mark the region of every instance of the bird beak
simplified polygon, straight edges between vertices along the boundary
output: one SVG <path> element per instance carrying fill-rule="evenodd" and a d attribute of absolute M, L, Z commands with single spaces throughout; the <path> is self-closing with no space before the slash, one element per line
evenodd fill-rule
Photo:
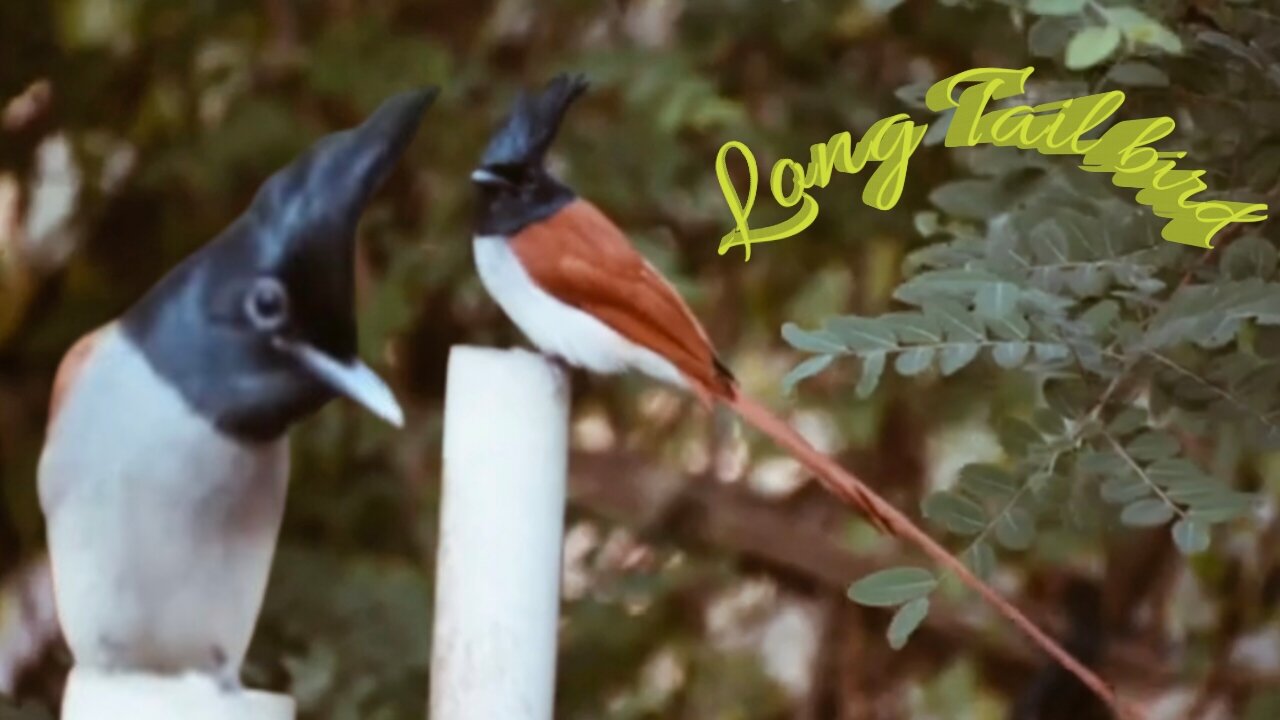
<path fill-rule="evenodd" d="M 339 393 L 358 403 L 383 420 L 397 428 L 402 428 L 404 423 L 403 412 L 393 393 L 383 380 L 366 365 L 357 358 L 346 364 L 306 343 L 281 339 L 276 342 L 277 347 L 291 355 L 323 382 Z"/>
<path fill-rule="evenodd" d="M 511 183 L 506 179 L 497 174 L 482 168 L 474 171 L 470 176 L 472 181 L 478 184 L 485 185 L 510 185 Z"/>

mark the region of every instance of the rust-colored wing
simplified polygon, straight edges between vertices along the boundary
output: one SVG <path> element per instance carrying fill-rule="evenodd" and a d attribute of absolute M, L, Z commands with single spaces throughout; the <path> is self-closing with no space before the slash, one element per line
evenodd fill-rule
<path fill-rule="evenodd" d="M 596 206 L 579 198 L 548 219 L 528 226 L 511 240 L 511 247 L 532 279 L 546 292 L 565 303 L 596 317 L 625 338 L 664 357 L 700 389 L 718 397 L 733 397 L 733 378 L 719 362 L 707 334 L 675 289 L 636 251 L 622 232 Z"/>
<path fill-rule="evenodd" d="M 51 426 L 69 390 L 75 382 L 97 343 L 109 325 L 99 328 L 83 336 L 73 345 L 62 359 L 56 372 L 51 397 L 47 424 Z"/>

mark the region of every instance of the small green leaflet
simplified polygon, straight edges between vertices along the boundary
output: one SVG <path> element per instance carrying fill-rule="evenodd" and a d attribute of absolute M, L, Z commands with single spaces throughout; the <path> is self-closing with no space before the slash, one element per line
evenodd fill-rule
<path fill-rule="evenodd" d="M 1120 28 L 1113 24 L 1100 26 L 1091 26 L 1078 31 L 1067 44 L 1065 62 L 1067 69 L 1082 70 L 1097 65 L 1110 56 L 1119 46 L 1122 36 Z"/>
<path fill-rule="evenodd" d="M 1011 550 L 1021 551 L 1029 548 L 1035 536 L 1035 521 L 1033 516 L 1025 509 L 1021 507 L 1010 507 L 996 519 L 995 526 L 996 536 L 1001 545 Z"/>
<path fill-rule="evenodd" d="M 892 618 L 887 631 L 887 639 L 892 649 L 899 650 L 905 646 L 911 635 L 919 626 L 926 617 L 929 610 L 929 597 L 920 597 L 901 606 Z"/>
<path fill-rule="evenodd" d="M 1172 529 L 1172 536 L 1177 547 L 1185 555 L 1192 555 L 1200 553 L 1208 549 L 1211 541 L 1208 525 L 1200 521 L 1184 518 L 1175 523 Z"/>
<path fill-rule="evenodd" d="M 954 492 L 940 491 L 930 495 L 922 502 L 922 510 L 926 517 L 940 524 L 953 533 L 960 535 L 974 535 L 985 529 L 987 524 L 985 512 L 979 504 Z"/>
<path fill-rule="evenodd" d="M 835 359 L 833 355 L 817 355 L 807 359 L 796 366 L 782 379 L 783 391 L 788 394 L 793 392 L 796 384 L 825 370 Z"/>
<path fill-rule="evenodd" d="M 1075 15 L 1081 12 L 1086 4 L 1086 0 L 1029 0 L 1028 9 L 1031 13 L 1040 15 L 1061 16 Z"/>
<path fill-rule="evenodd" d="M 1175 509 L 1161 499 L 1154 498 L 1135 501 L 1124 508 L 1121 515 L 1121 522 L 1126 525 L 1134 527 L 1150 527 L 1165 524 L 1175 516 Z"/>
<path fill-rule="evenodd" d="M 873 607 L 891 607 L 925 597 L 936 588 L 938 581 L 929 570 L 917 567 L 904 566 L 881 570 L 871 574 L 852 584 L 848 590 L 848 597 L 858 604 Z"/>

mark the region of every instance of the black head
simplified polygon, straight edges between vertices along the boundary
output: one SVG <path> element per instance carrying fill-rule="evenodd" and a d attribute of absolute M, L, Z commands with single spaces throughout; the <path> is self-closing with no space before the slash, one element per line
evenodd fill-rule
<path fill-rule="evenodd" d="M 347 395 L 390 422 L 401 423 L 400 410 L 386 385 L 358 359 L 354 298 L 354 256 L 357 224 L 370 197 L 376 192 L 410 143 L 438 90 L 429 88 L 392 96 L 359 127 L 328 135 L 264 183 L 247 210 L 222 233 L 171 271 L 121 319 L 124 329 L 160 375 L 175 386 L 193 408 L 224 431 L 243 439 L 271 440 L 339 394 Z"/>
<path fill-rule="evenodd" d="M 523 92 L 518 96 L 512 111 L 492 137 L 472 178 L 479 190 L 477 235 L 512 235 L 529 224 L 550 216 L 575 198 L 573 191 L 549 175 L 544 167 L 546 154 L 570 105 L 587 90 L 588 84 L 584 76 L 561 74 L 553 79 L 540 94 L 533 96 Z"/>

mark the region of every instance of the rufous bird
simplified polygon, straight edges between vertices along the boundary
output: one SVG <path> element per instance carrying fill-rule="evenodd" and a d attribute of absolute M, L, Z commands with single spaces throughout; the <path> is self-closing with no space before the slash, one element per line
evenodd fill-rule
<path fill-rule="evenodd" d="M 106 671 L 209 674 L 226 688 L 238 688 L 240 670 L 261 607 L 284 510 L 290 467 L 288 431 L 337 396 L 345 396 L 394 426 L 403 424 L 402 412 L 390 388 L 358 357 L 354 290 L 356 229 L 363 210 L 410 144 L 437 89 L 427 88 L 392 96 L 358 127 L 328 135 L 264 183 L 245 212 L 219 235 L 176 266 L 124 314 L 74 344 L 57 370 L 46 439 L 39 465 L 39 497 L 46 519 L 57 615 L 77 667 Z"/>
<path fill-rule="evenodd" d="M 873 500 L 839 465 L 816 450 L 791 427 L 741 392 L 733 375 L 718 356 L 705 330 L 672 285 L 635 249 L 623 232 L 601 210 L 545 170 L 545 158 L 568 108 L 588 87 L 582 76 L 559 75 L 536 97 L 521 92 L 513 109 L 491 139 L 472 178 L 478 189 L 478 213 L 473 245 L 476 267 L 486 290 L 523 333 L 544 354 L 566 364 L 606 375 L 633 369 L 670 385 L 691 391 L 709 408 L 719 401 L 735 410 L 742 418 L 786 447 L 834 492 L 860 509 L 882 531 L 893 532 Z"/>

